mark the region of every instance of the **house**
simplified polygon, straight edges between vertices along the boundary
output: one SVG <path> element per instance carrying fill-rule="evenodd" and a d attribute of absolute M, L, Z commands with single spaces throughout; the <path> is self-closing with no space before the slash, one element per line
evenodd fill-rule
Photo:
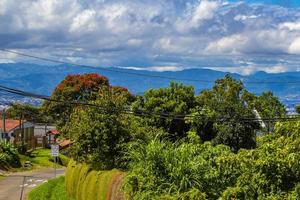
<path fill-rule="evenodd" d="M 55 139 L 59 134 L 59 132 L 57 131 L 55 126 L 46 124 L 35 124 L 34 129 L 34 137 L 36 138 L 37 142 L 37 147 L 50 147 L 50 143 L 51 144 L 55 143 Z"/>
<path fill-rule="evenodd" d="M 0 139 L 10 141 L 14 144 L 23 140 L 26 143 L 30 143 L 30 142 L 34 137 L 34 125 L 31 123 L 23 120 L 23 121 L 11 119 L 5 119 L 4 122 L 1 118 L 0 123 L 0 130 L 1 136 L 0 134 Z"/>

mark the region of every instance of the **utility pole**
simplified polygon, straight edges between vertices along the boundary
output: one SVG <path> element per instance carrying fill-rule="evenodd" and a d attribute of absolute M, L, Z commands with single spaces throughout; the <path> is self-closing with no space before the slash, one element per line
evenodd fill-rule
<path fill-rule="evenodd" d="M 6 113 L 5 108 L 2 113 L 3 119 L 3 129 L 2 138 L 4 138 L 6 133 Z"/>
<path fill-rule="evenodd" d="M 21 138 L 22 148 L 23 150 L 24 144 L 24 137 L 23 122 L 23 112 L 21 112 L 20 115 L 19 124 L 21 137 L 20 140 Z"/>

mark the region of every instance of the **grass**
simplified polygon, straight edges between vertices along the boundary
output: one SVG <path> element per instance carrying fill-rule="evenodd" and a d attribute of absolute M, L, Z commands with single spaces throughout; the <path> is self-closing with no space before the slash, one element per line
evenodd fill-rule
<path fill-rule="evenodd" d="M 78 200 L 82 200 L 86 199 L 91 200 L 105 200 L 111 195 L 116 192 L 112 190 L 114 186 L 118 183 L 116 178 L 122 174 L 122 172 L 116 169 L 108 171 L 100 171 L 90 170 L 89 166 L 85 164 L 76 163 L 76 162 L 72 160 L 70 162 L 66 172 L 66 187 L 68 194 Z"/>
<path fill-rule="evenodd" d="M 66 177 L 62 176 L 55 179 L 53 179 L 45 183 L 34 189 L 30 192 L 28 196 L 28 200 L 75 200 L 67 196 L 65 182 L 65 178 Z"/>
<path fill-rule="evenodd" d="M 32 167 L 25 168 L 23 167 L 19 169 L 17 169 L 17 171 L 21 171 L 28 170 L 37 169 L 45 167 L 53 167 L 54 165 L 53 158 L 52 160 L 51 154 L 51 150 L 49 149 L 36 149 L 28 155 L 20 155 L 20 157 L 22 165 L 23 166 L 26 161 L 30 161 L 32 165 Z M 61 154 L 59 157 L 65 162 L 67 161 L 64 161 L 69 159 L 65 156 Z M 59 168 L 64 167 L 58 163 L 57 164 L 57 168 Z"/>

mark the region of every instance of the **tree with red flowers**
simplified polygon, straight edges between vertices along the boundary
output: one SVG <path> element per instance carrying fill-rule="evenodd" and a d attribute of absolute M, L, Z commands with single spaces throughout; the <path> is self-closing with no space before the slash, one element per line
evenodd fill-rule
<path fill-rule="evenodd" d="M 109 82 L 107 78 L 103 76 L 93 73 L 89 74 L 84 74 L 68 75 L 55 89 L 51 96 L 52 101 L 46 101 L 43 106 L 44 109 L 51 119 L 57 122 L 58 127 L 61 128 L 68 122 L 73 109 L 77 105 L 70 102 L 85 102 L 95 100 L 97 94 L 101 88 L 105 87 L 109 87 Z"/>

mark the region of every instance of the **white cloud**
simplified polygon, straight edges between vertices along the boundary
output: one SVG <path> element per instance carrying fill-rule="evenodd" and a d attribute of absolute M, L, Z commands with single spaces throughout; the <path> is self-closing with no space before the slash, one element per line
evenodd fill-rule
<path fill-rule="evenodd" d="M 205 52 L 209 54 L 289 54 L 297 48 L 297 40 L 295 46 L 289 47 L 294 38 L 300 35 L 300 33 L 291 32 L 284 30 L 269 29 L 267 30 L 253 31 L 249 31 L 224 37 L 216 41 L 211 42 L 206 48 Z"/>
<path fill-rule="evenodd" d="M 300 55 L 300 37 L 296 37 L 298 38 L 295 38 L 289 47 L 289 53 L 293 54 L 297 54 Z"/>
<path fill-rule="evenodd" d="M 221 71 L 226 72 L 236 73 L 244 75 L 250 75 L 258 71 L 264 71 L 268 73 L 278 73 L 287 72 L 288 70 L 285 66 L 279 65 L 271 66 L 267 66 L 249 65 L 250 66 L 238 67 L 219 67 L 207 68 L 210 69 L 217 70 Z"/>
<path fill-rule="evenodd" d="M 248 38 L 243 36 L 243 35 L 238 34 L 222 38 L 216 41 L 214 41 L 210 43 L 209 44 L 205 50 L 206 53 L 209 54 L 237 54 L 242 53 L 242 48 L 246 46 L 247 46 L 248 40 Z"/>
<path fill-rule="evenodd" d="M 193 11 L 193 13 L 190 23 L 192 27 L 196 28 L 204 21 L 213 18 L 215 12 L 219 6 L 219 2 L 217 1 L 206 0 L 202 0 L 199 4 Z"/>
<path fill-rule="evenodd" d="M 18 56 L 14 54 L 6 52 L 1 52 L 0 55 L 0 63 L 14 63 Z"/>
<path fill-rule="evenodd" d="M 297 22 L 285 22 L 278 25 L 279 29 L 287 29 L 293 31 L 300 31 L 300 23 L 299 21 Z"/>
<path fill-rule="evenodd" d="M 259 17 L 260 16 L 252 15 L 249 16 L 245 15 L 238 15 L 234 17 L 234 20 L 239 21 L 244 21 L 250 19 L 255 19 Z"/>
<path fill-rule="evenodd" d="M 151 67 L 121 67 L 127 69 L 140 70 L 138 71 L 142 70 L 153 71 L 159 72 L 168 71 L 181 71 L 185 69 L 188 69 L 181 66 L 153 66 Z"/>
<path fill-rule="evenodd" d="M 179 16 L 176 22 L 176 27 L 179 32 L 185 33 L 189 31 L 189 29 L 194 28 L 199 28 L 204 22 L 213 18 L 215 14 L 215 13 L 220 5 L 220 1 L 212 0 L 200 0 L 197 4 L 193 5 L 192 8 L 187 10 L 184 16 L 181 17 Z"/>
<path fill-rule="evenodd" d="M 199 66 L 220 67 L 223 62 L 229 65 L 234 62 L 234 56 L 253 57 L 251 61 L 256 67 L 245 68 L 243 73 L 248 73 L 265 67 L 266 72 L 278 69 L 273 66 L 290 66 L 289 62 L 282 65 L 282 60 L 294 60 L 293 66 L 299 65 L 300 62 L 293 57 L 300 54 L 300 9 L 290 9 L 277 6 L 256 5 L 248 4 L 242 1 L 234 3 L 223 0 L 163 0 L 159 1 L 141 0 L 92 0 L 88 1 L 76 0 L 46 0 L 24 1 L 0 0 L 0 39 L 1 47 L 16 49 L 38 55 L 96 65 L 123 66 L 155 66 L 171 66 L 195 67 Z M 263 66 L 262 58 L 267 59 L 272 59 L 272 65 Z M 5 61 L 9 61 L 20 58 L 10 58 Z M 238 67 L 238 63 L 233 67 Z"/>

